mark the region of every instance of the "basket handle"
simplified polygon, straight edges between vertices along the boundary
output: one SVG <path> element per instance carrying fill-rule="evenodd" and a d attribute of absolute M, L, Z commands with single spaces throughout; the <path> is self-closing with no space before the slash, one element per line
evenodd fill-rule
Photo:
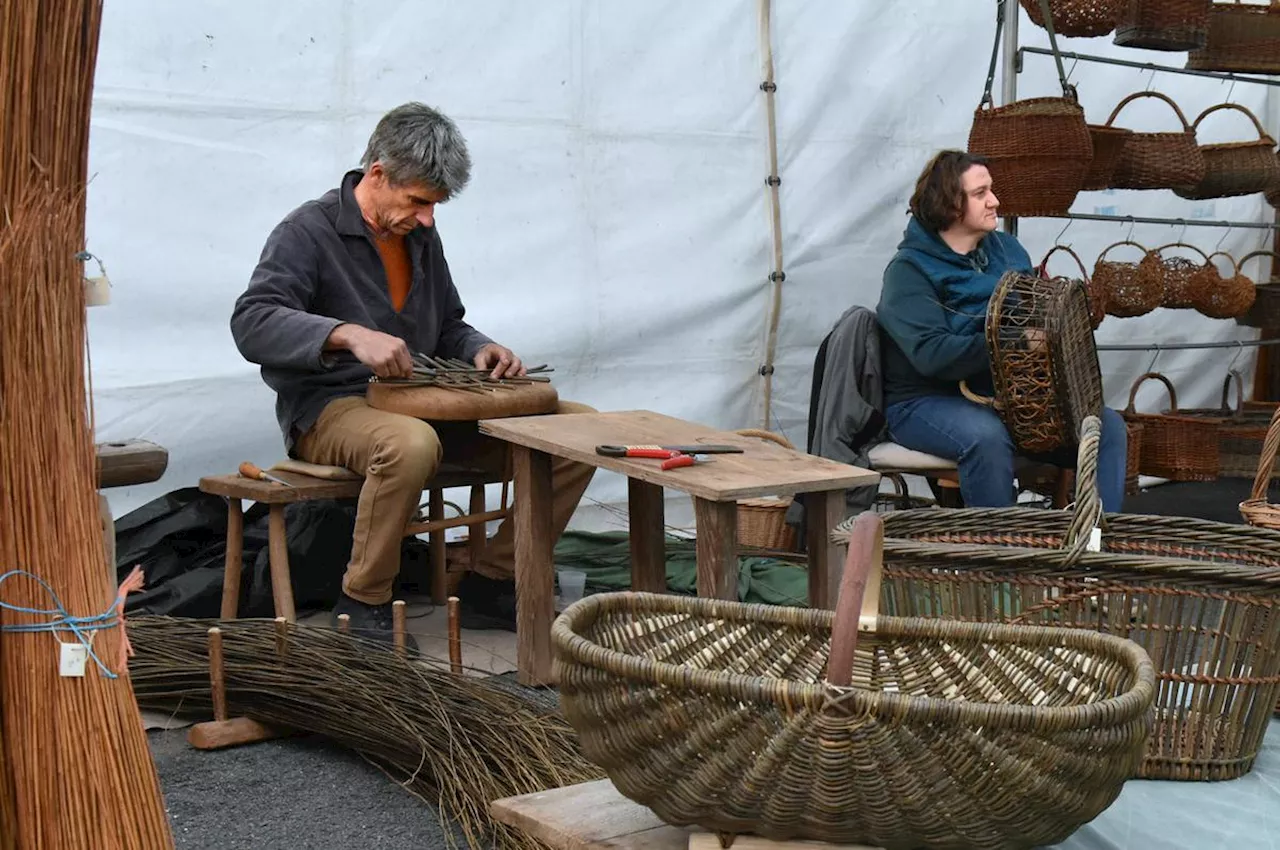
<path fill-rule="evenodd" d="M 773 442 L 786 448 L 794 450 L 794 445 L 784 437 L 769 431 L 760 429 L 739 429 L 732 432 L 737 435 L 758 438 Z"/>
<path fill-rule="evenodd" d="M 1209 256 L 1199 248 L 1188 243 L 1182 242 L 1172 242 L 1153 249 L 1151 253 L 1159 255 L 1166 249 L 1178 247 L 1186 248 L 1194 251 L 1199 254 L 1204 260 L 1206 265 L 1210 263 Z"/>
<path fill-rule="evenodd" d="M 1243 414 L 1243 378 L 1239 370 L 1231 369 L 1224 379 L 1221 404 L 1223 410 L 1238 417 Z M 1228 403 L 1230 387 L 1234 379 L 1237 390 L 1237 405 L 1233 411 Z"/>
<path fill-rule="evenodd" d="M 1121 240 L 1110 245 L 1100 253 L 1095 263 L 1103 261 L 1107 253 L 1114 248 L 1124 245 L 1131 245 L 1141 250 L 1145 256 L 1150 251 L 1144 246 L 1130 240 Z"/>
<path fill-rule="evenodd" d="M 1221 103 L 1206 109 L 1196 118 L 1192 125 L 1192 130 L 1197 130 L 1200 123 L 1206 116 L 1215 111 L 1225 109 L 1234 109 L 1244 113 L 1253 123 L 1259 135 L 1259 140 L 1263 140 L 1272 141 L 1270 136 L 1268 136 L 1260 123 L 1254 114 L 1247 108 L 1239 104 L 1229 103 Z"/>
<path fill-rule="evenodd" d="M 1271 420 L 1265 436 L 1251 493 L 1251 500 L 1264 500 L 1272 475 L 1272 470 L 1280 443 L 1280 407 L 1278 407 Z"/>
<path fill-rule="evenodd" d="M 1232 270 L 1232 277 L 1234 277 L 1240 273 L 1240 268 L 1233 256 L 1227 252 L 1223 251 L 1216 251 L 1208 255 L 1207 259 L 1212 262 L 1213 258 L 1219 256 L 1225 257 L 1230 261 Z"/>
<path fill-rule="evenodd" d="M 1180 108 L 1171 98 L 1157 91 L 1141 91 L 1130 94 L 1118 103 L 1108 119 L 1105 126 L 1110 127 L 1112 123 L 1124 106 L 1138 97 L 1156 97 L 1166 102 L 1173 108 L 1182 124 L 1185 132 L 1193 132 L 1193 128 L 1188 123 L 1185 116 Z"/>
<path fill-rule="evenodd" d="M 1170 401 L 1170 414 L 1176 414 L 1178 409 L 1175 389 L 1169 380 L 1161 374 L 1156 372 L 1148 372 L 1136 379 L 1132 386 L 1127 406 L 1124 413 L 1135 414 L 1135 405 L 1136 393 L 1139 387 L 1145 380 L 1153 378 L 1162 382 L 1168 390 Z"/>
<path fill-rule="evenodd" d="M 1064 543 L 1069 556 L 1068 563 L 1073 563 L 1087 551 L 1093 528 L 1104 527 L 1104 514 L 1097 482 L 1098 460 L 1101 436 L 1101 418 L 1091 413 L 1083 420 L 1077 455 L 1074 510 Z"/>
<path fill-rule="evenodd" d="M 1038 268 L 1038 272 L 1039 276 L 1047 278 L 1047 264 L 1049 257 L 1056 252 L 1061 250 L 1066 252 L 1075 259 L 1080 269 L 1086 284 L 1089 280 L 1089 275 L 1080 257 L 1073 249 L 1066 245 L 1059 244 L 1051 248 L 1044 256 Z"/>
<path fill-rule="evenodd" d="M 1276 264 L 1275 261 L 1280 258 L 1280 254 L 1274 251 L 1268 250 L 1257 250 L 1247 254 L 1237 261 L 1237 268 L 1242 272 L 1247 261 L 1256 256 L 1271 256 L 1273 259 L 1273 271 Z M 1274 2 L 1280 3 L 1280 0 L 1274 0 Z M 1268 280 L 1273 279 L 1269 277 Z"/>
<path fill-rule="evenodd" d="M 877 512 L 865 511 L 859 514 L 852 525 L 832 628 L 831 647 L 827 669 L 827 681 L 834 686 L 847 687 L 851 682 L 858 632 L 874 632 L 878 613 L 883 564 L 883 521 Z"/>
<path fill-rule="evenodd" d="M 966 380 L 960 380 L 959 387 L 962 396 L 972 403 L 998 410 L 1000 409 L 999 403 L 992 397 L 983 396 L 975 393 L 968 387 Z"/>

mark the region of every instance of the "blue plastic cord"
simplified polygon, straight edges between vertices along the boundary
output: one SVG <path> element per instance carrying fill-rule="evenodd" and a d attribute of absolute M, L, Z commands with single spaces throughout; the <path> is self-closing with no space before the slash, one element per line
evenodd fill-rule
<path fill-rule="evenodd" d="M 110 670 L 94 652 L 90 633 L 115 627 L 118 623 L 117 609 L 121 600 L 117 599 L 105 613 L 86 617 L 74 617 L 69 614 L 52 588 L 42 578 L 23 570 L 13 570 L 0 575 L 0 585 L 10 578 L 16 576 L 26 576 L 40 583 L 52 599 L 55 607 L 50 609 L 29 608 L 0 602 L 0 608 L 24 614 L 48 616 L 54 618 L 47 623 L 0 625 L 0 632 L 51 632 L 66 631 L 74 634 L 106 677 L 116 679 L 118 675 Z"/>

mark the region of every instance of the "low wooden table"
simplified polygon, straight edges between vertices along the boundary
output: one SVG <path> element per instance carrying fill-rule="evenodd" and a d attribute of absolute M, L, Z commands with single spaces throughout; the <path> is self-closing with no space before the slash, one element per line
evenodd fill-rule
<path fill-rule="evenodd" d="M 721 850 L 718 836 L 701 830 L 676 827 L 665 823 L 649 809 L 624 797 L 609 780 L 600 780 L 540 792 L 495 800 L 488 807 L 494 820 L 516 828 L 556 850 L 711 850 Z M 836 845 L 805 841 L 776 842 L 743 834 L 734 840 L 731 850 L 762 850 L 787 847 L 832 848 L 842 847 L 846 850 L 875 850 L 864 845 Z"/>
<path fill-rule="evenodd" d="M 529 686 L 553 682 L 550 631 L 553 615 L 554 573 L 551 516 L 551 456 L 558 456 L 628 476 L 632 588 L 637 591 L 666 592 L 663 491 L 667 486 L 693 496 L 697 529 L 696 555 L 698 596 L 737 599 L 737 500 L 769 495 L 788 496 L 807 492 L 806 534 L 809 565 L 809 605 L 832 608 L 841 566 L 840 552 L 828 532 L 844 518 L 846 489 L 879 483 L 880 474 L 755 439 L 644 410 L 618 412 L 546 415 L 480 421 L 480 431 L 512 443 L 515 487 L 513 508 L 517 607 L 517 661 L 519 681 Z M 602 456 L 594 451 L 598 445 L 684 445 L 701 443 L 741 445 L 744 453 L 711 455 L 711 462 L 662 472 L 659 460 Z"/>

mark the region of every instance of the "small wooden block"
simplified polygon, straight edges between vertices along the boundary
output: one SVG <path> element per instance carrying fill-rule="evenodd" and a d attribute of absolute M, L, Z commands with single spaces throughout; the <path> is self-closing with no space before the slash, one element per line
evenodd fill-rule
<path fill-rule="evenodd" d="M 134 439 L 99 443 L 95 445 L 97 464 L 98 488 L 120 487 L 153 482 L 159 480 L 167 469 L 168 453 L 163 447 L 148 441 Z"/>
<path fill-rule="evenodd" d="M 245 717 L 238 717 L 224 721 L 208 721 L 193 725 L 188 731 L 187 740 L 190 745 L 200 750 L 215 750 L 278 738 L 285 734 Z"/>

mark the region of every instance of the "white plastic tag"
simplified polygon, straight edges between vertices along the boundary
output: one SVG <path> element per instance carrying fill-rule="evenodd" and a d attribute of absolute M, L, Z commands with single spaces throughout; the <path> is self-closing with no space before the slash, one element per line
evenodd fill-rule
<path fill-rule="evenodd" d="M 102 306 L 110 303 L 110 282 L 105 274 L 100 276 L 85 279 L 87 307 Z"/>
<path fill-rule="evenodd" d="M 85 673 L 88 655 L 87 647 L 81 643 L 64 642 L 60 646 L 60 677 L 84 677 Z"/>
<path fill-rule="evenodd" d="M 1089 552 L 1102 552 L 1102 532 L 1100 528 L 1095 527 L 1091 529 L 1089 540 L 1086 547 Z"/>

